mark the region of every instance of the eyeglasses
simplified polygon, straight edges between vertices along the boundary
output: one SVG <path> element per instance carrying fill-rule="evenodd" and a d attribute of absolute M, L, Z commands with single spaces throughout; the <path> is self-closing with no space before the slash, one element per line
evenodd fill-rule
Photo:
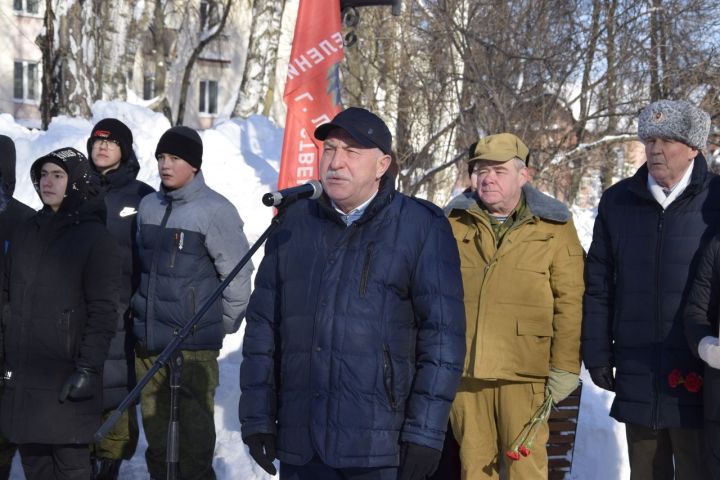
<path fill-rule="evenodd" d="M 109 150 L 114 150 L 120 148 L 120 144 L 117 140 L 111 139 L 99 139 L 99 138 L 94 140 L 93 147 L 103 147 Z"/>

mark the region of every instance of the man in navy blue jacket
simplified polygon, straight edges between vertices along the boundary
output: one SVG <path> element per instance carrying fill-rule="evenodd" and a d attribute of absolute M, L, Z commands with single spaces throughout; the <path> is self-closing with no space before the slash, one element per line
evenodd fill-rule
<path fill-rule="evenodd" d="M 289 206 L 279 230 L 269 238 L 248 308 L 241 372 L 240 416 L 243 438 L 252 456 L 268 473 L 275 474 L 274 457 L 280 458 L 280 478 L 294 480 L 343 478 L 424 480 L 436 468 L 444 439 L 450 407 L 458 385 L 465 352 L 463 295 L 458 252 L 447 220 L 436 205 L 395 192 L 394 178 L 386 173 L 391 163 L 391 134 L 381 118 L 362 108 L 349 108 L 315 130 L 315 137 L 324 142 L 319 168 L 325 194 L 317 201 L 301 200 Z"/>
<path fill-rule="evenodd" d="M 710 115 L 688 102 L 661 100 L 648 105 L 639 116 L 638 135 L 645 145 L 646 162 L 633 177 L 625 179 L 608 189 L 601 198 L 586 266 L 586 286 L 582 332 L 582 357 L 595 385 L 616 392 L 610 415 L 625 425 L 632 479 L 691 479 L 710 478 L 703 463 L 703 393 L 699 382 L 704 364 L 691 352 L 683 333 L 682 312 L 692 280 L 697 272 L 699 254 L 712 236 L 720 221 L 720 179 L 709 172 L 702 151 L 706 144 L 710 125 Z"/>

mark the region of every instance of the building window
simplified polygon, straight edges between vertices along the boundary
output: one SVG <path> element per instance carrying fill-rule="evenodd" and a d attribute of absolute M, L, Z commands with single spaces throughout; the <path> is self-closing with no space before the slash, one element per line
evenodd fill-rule
<path fill-rule="evenodd" d="M 199 108 L 199 113 L 212 114 L 217 114 L 218 83 L 217 81 L 200 81 Z"/>
<path fill-rule="evenodd" d="M 38 79 L 38 64 L 33 62 L 16 61 L 14 64 L 14 99 L 22 101 L 37 101 L 38 97 L 39 84 Z"/>
<path fill-rule="evenodd" d="M 200 0 L 200 8 L 199 12 L 200 16 L 200 30 L 202 31 L 207 29 L 217 24 L 220 20 L 217 7 L 216 2 L 207 0 Z"/>
<path fill-rule="evenodd" d="M 149 100 L 155 97 L 155 78 L 151 76 L 145 76 L 143 84 L 143 100 Z"/>
<path fill-rule="evenodd" d="M 13 8 L 15 12 L 23 13 L 38 14 L 39 12 L 39 0 L 13 0 Z"/>

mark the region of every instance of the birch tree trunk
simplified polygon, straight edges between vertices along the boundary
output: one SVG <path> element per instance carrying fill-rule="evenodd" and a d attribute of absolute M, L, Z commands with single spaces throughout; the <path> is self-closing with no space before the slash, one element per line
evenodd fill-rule
<path fill-rule="evenodd" d="M 251 31 L 245 66 L 233 115 L 246 118 L 253 114 L 261 114 L 265 109 L 266 97 L 274 79 L 279 42 L 281 31 L 281 23 L 286 3 L 286 0 L 253 0 Z"/>
<path fill-rule="evenodd" d="M 225 26 L 233 3 L 233 0 L 227 0 L 225 3 L 219 2 L 215 4 L 223 6 L 222 16 L 218 24 L 212 25 L 204 25 L 197 43 L 192 50 L 183 70 L 183 75 L 180 88 L 177 117 L 175 125 L 183 125 L 187 95 L 190 84 L 190 79 L 192 71 L 200 55 L 208 44 L 220 36 Z"/>

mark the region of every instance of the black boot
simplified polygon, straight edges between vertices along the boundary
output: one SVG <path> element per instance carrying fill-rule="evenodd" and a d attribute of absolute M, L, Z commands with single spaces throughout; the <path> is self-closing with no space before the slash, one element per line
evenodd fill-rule
<path fill-rule="evenodd" d="M 112 459 L 100 457 L 95 457 L 93 464 L 94 480 L 118 480 L 119 471 L 122 460 L 118 459 Z"/>

